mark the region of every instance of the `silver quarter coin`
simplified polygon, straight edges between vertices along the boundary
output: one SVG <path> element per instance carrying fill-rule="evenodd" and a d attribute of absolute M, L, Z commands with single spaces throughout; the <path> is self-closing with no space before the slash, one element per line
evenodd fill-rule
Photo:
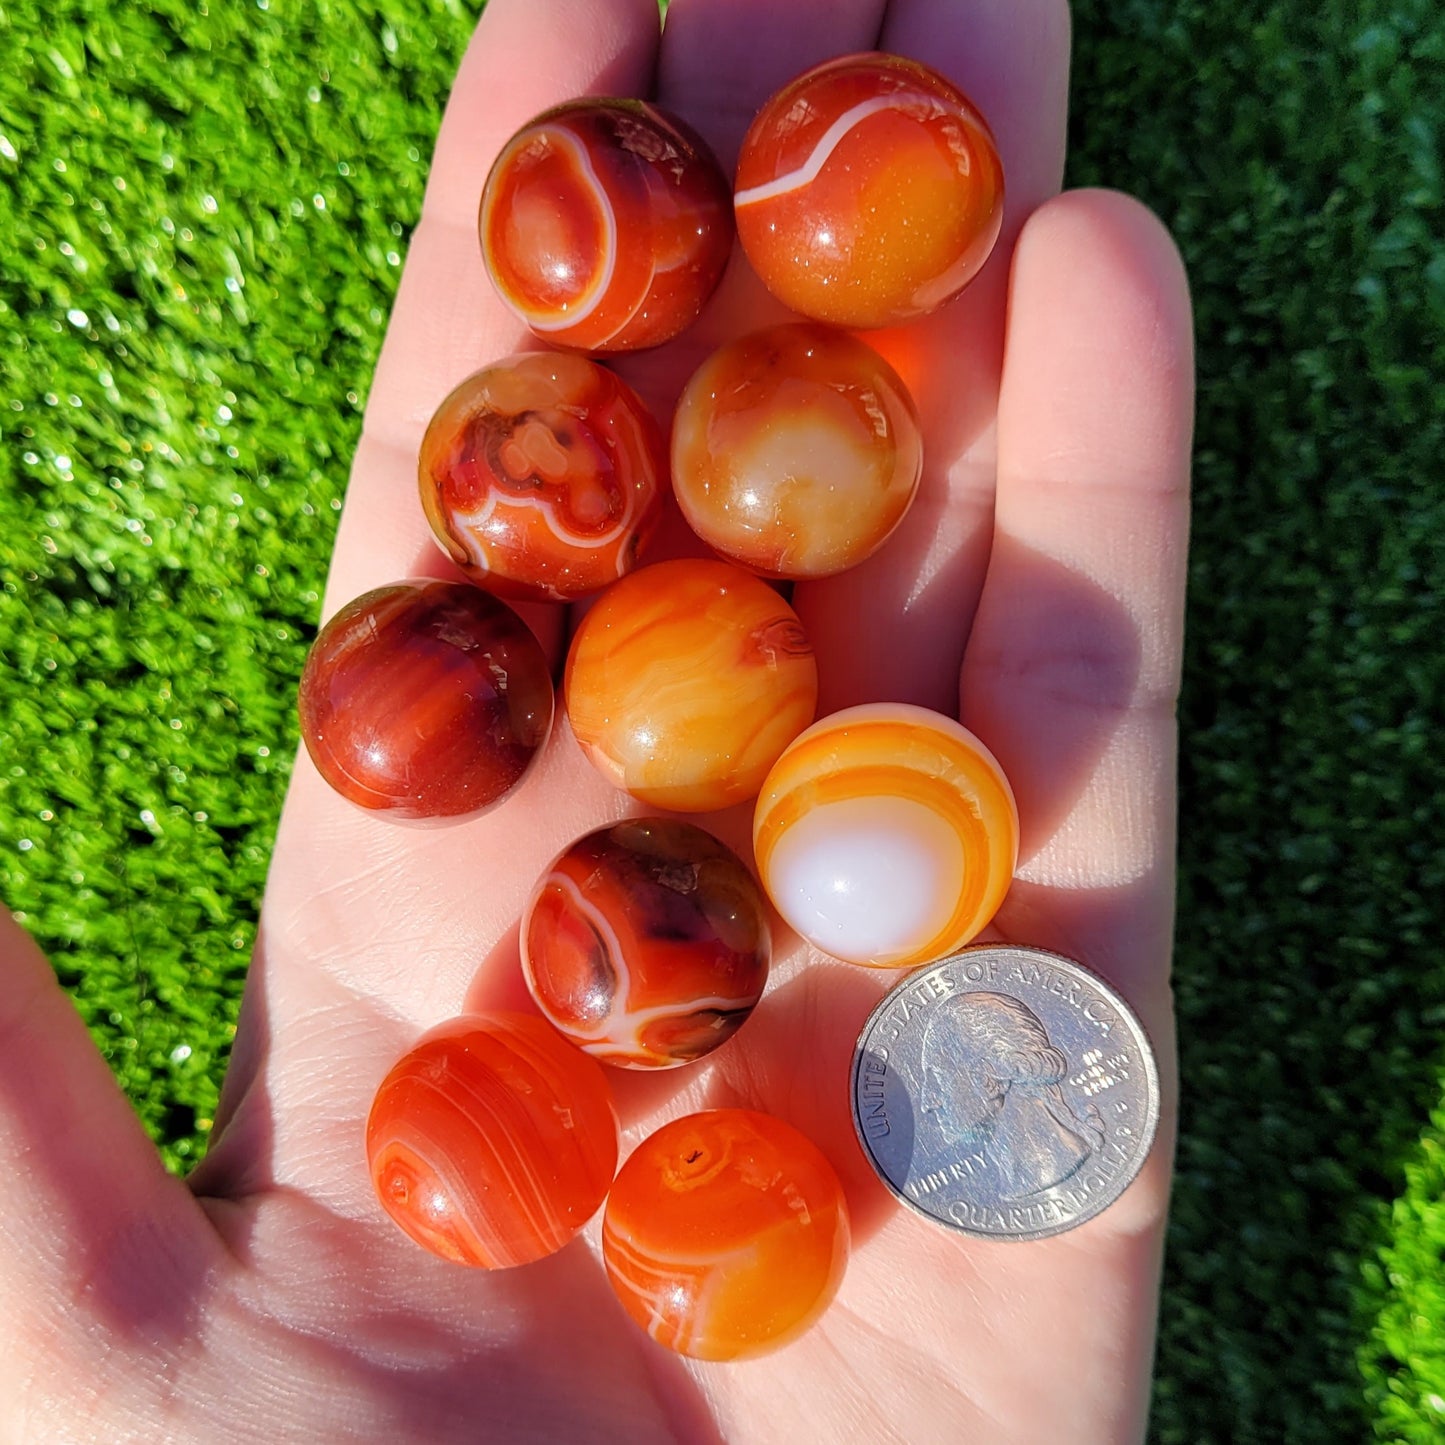
<path fill-rule="evenodd" d="M 1112 987 L 1078 963 L 1040 948 L 1003 944 L 975 946 L 909 974 L 881 1000 L 859 1034 L 851 1074 L 852 1116 L 863 1151 L 884 1183 L 906 1206 L 940 1224 L 981 1239 L 1035 1240 L 1064 1232 L 1098 1215 L 1119 1197 L 1141 1168 L 1155 1136 L 1159 1110 L 1158 1070 L 1148 1037 L 1132 1010 Z"/>

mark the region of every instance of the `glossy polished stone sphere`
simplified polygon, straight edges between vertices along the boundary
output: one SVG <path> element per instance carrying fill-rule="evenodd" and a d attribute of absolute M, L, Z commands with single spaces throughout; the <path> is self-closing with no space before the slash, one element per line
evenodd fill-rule
<path fill-rule="evenodd" d="M 689 380 L 676 408 L 671 447 L 673 487 L 681 510 L 692 529 L 717 552 L 765 576 L 797 579 L 827 576 L 849 568 L 876 552 L 896 529 L 916 495 L 922 468 L 922 445 L 916 409 L 904 383 L 876 351 L 844 332 L 817 324 L 777 326 L 741 337 L 717 350 Z"/>
<path fill-rule="evenodd" d="M 664 1068 L 694 1062 L 727 1041 L 748 1018 L 766 983 L 772 951 L 766 905 L 759 887 L 741 860 L 721 842 L 693 824 L 677 819 L 639 817 L 596 830 L 576 840 L 553 861 L 532 892 L 521 922 L 522 965 L 528 988 L 541 1011 L 566 1038 L 601 1061 L 633 1068 Z"/>
<path fill-rule="evenodd" d="M 459 1017 L 430 1031 L 390 1070 L 378 1090 L 366 1125 L 366 1148 L 372 1182 L 384 1210 L 411 1239 L 442 1258 L 489 1269 L 531 1263 L 562 1248 L 596 1212 L 612 1180 L 618 1153 L 618 1127 L 602 1067 L 569 1045 L 545 1021 L 521 1014 L 495 1013 Z"/>
<path fill-rule="evenodd" d="M 806 731 L 784 752 L 762 787 L 754 817 L 754 848 L 759 875 L 776 909 L 797 932 L 822 951 L 851 962 L 886 967 L 914 966 L 948 955 L 970 941 L 993 918 L 1010 885 L 1018 854 L 1019 823 L 1014 797 L 1000 766 L 980 740 L 954 720 L 921 707 L 876 703 L 835 712 Z"/>
<path fill-rule="evenodd" d="M 300 729 L 305 745 L 320 774 L 338 793 L 359 806 L 399 821 L 460 820 L 492 806 L 519 782 L 549 735 L 554 709 L 553 688 L 545 654 L 526 624 L 503 602 L 464 582 L 407 581 L 375 589 L 342 608 L 321 630 L 304 665 L 299 694 Z"/>
<path fill-rule="evenodd" d="M 772 587 L 732 564 L 709 560 L 675 560 L 641 568 L 607 590 L 590 609 L 573 638 L 563 681 L 571 729 L 590 760 L 612 784 L 653 806 L 684 812 L 714 811 L 752 798 L 781 751 L 813 719 L 818 692 L 814 652 L 794 611 Z"/>
<path fill-rule="evenodd" d="M 629 1315 L 661 1346 L 700 1360 L 730 1360 L 762 1355 L 797 1338 L 822 1315 L 841 1283 L 849 1250 L 849 1225 L 843 1191 L 835 1171 L 818 1148 L 795 1128 L 767 1114 L 724 1108 L 675 1120 L 644 1140 L 623 1164 L 610 1193 L 603 1221 L 603 1255 L 609 1279 Z"/>
<path fill-rule="evenodd" d="M 419 479 L 422 507 L 438 541 L 455 563 L 478 585 L 503 596 L 553 601 L 574 599 L 599 590 L 631 570 L 660 518 L 667 463 L 660 430 L 638 397 L 614 373 L 580 356 L 533 352 L 504 359 L 470 376 L 445 399 L 428 427 L 420 450 Z"/>
<path fill-rule="evenodd" d="M 847 327 L 882 327 L 917 320 L 958 294 L 978 274 L 994 245 L 1002 225 L 1004 178 L 995 144 L 983 116 L 956 86 L 926 66 L 897 56 L 872 53 L 830 60 L 791 81 L 762 107 L 744 138 L 738 164 L 734 205 L 738 234 L 749 260 L 770 292 L 805 316 Z"/>
<path fill-rule="evenodd" d="M 589 98 L 569 102 L 537 116 L 508 142 L 490 171 L 482 198 L 479 223 L 483 259 L 501 300 L 538 335 L 552 344 L 593 352 L 625 351 L 661 344 L 692 324 L 721 278 L 730 253 L 733 235 L 730 187 L 714 157 L 696 133 L 652 105 L 636 100 Z"/>

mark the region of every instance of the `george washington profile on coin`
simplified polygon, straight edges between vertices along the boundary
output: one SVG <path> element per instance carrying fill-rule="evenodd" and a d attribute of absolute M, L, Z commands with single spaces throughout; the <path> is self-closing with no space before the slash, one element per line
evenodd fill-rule
<path fill-rule="evenodd" d="M 936 1005 L 922 1039 L 921 1111 L 970 1175 L 984 1167 L 996 1178 L 1000 1200 L 1019 1201 L 1064 1184 L 1081 1171 L 1105 1144 L 1105 1129 L 1097 1109 L 1090 1103 L 1082 1115 L 1069 1105 L 1061 1086 L 1071 1070 L 1068 1059 L 1053 1043 L 1041 1019 L 1021 1000 L 1000 992 L 961 992 Z"/>

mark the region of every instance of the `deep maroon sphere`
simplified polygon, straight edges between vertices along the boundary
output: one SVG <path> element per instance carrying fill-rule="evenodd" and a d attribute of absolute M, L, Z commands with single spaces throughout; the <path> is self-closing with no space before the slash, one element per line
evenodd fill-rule
<path fill-rule="evenodd" d="M 299 706 L 302 736 L 314 763 L 331 786 L 358 806 L 407 820 L 460 819 L 481 812 L 506 794 L 520 779 L 549 734 L 553 713 L 553 688 L 543 650 L 523 621 L 502 601 L 468 584 L 413 580 L 379 588 L 349 603 L 323 628 L 308 657 L 301 680 Z"/>

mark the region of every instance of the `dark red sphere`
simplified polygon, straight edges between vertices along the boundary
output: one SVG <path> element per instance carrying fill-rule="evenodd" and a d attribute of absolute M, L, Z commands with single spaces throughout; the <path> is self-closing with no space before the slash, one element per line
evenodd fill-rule
<path fill-rule="evenodd" d="M 323 628 L 308 656 L 301 680 L 299 706 L 302 738 L 320 773 L 335 790 L 361 807 L 404 820 L 456 820 L 482 812 L 517 784 L 549 734 L 555 698 L 545 654 L 527 626 L 504 602 L 466 583 L 407 581 L 373 590 L 347 605 Z"/>

